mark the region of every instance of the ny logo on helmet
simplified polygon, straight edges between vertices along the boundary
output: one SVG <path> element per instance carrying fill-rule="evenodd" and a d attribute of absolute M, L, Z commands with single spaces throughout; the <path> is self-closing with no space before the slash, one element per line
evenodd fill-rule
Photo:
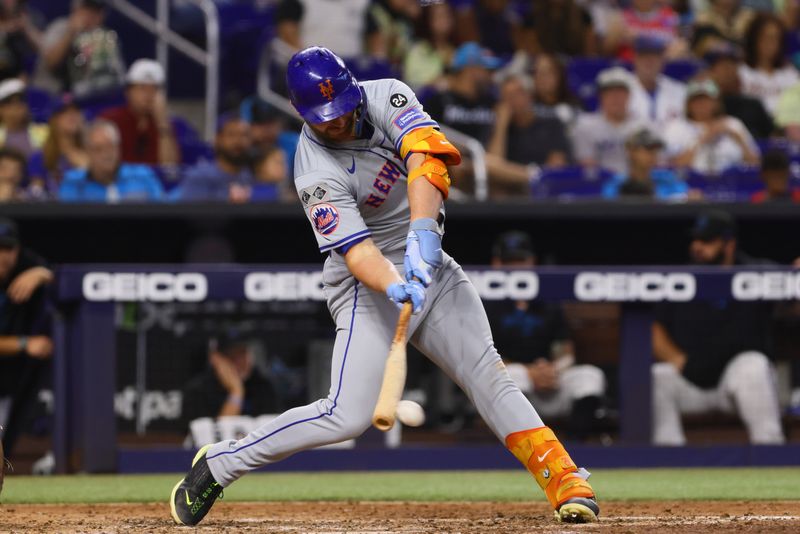
<path fill-rule="evenodd" d="M 334 100 L 333 99 L 334 89 L 330 79 L 326 79 L 324 83 L 320 83 L 318 84 L 321 94 L 330 101 Z"/>

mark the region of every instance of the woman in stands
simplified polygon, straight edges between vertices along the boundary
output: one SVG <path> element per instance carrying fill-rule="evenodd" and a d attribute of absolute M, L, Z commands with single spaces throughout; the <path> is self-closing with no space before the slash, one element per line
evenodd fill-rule
<path fill-rule="evenodd" d="M 780 19 L 771 13 L 762 13 L 755 17 L 749 26 L 744 38 L 745 63 L 738 68 L 743 93 L 761 100 L 767 110 L 772 114 L 775 110 L 780 94 L 800 80 L 797 69 L 787 61 L 785 48 L 786 32 Z"/>
<path fill-rule="evenodd" d="M 557 118 L 567 127 L 571 127 L 576 119 L 580 110 L 575 99 L 568 88 L 565 66 L 554 54 L 542 53 L 537 56 L 534 64 L 533 75 L 534 106 L 537 116 L 541 118 Z"/>
<path fill-rule="evenodd" d="M 72 102 L 65 102 L 54 111 L 49 121 L 49 134 L 41 150 L 33 154 L 29 162 L 29 174 L 31 178 L 31 188 L 55 194 L 66 171 L 73 168 L 85 168 L 88 164 L 88 156 L 83 144 L 83 137 L 84 119 L 80 109 Z"/>
<path fill-rule="evenodd" d="M 716 175 L 736 165 L 757 165 L 760 160 L 758 148 L 753 138 L 740 120 L 724 113 L 719 97 L 719 90 L 714 82 L 710 80 L 691 82 L 687 87 L 686 106 L 686 118 L 676 118 L 667 123 L 664 135 L 668 155 L 671 165 L 678 167 L 688 167 L 696 172 L 709 175 Z"/>
<path fill-rule="evenodd" d="M 444 82 L 445 68 L 449 65 L 455 50 L 455 26 L 452 8 L 447 2 L 430 4 L 422 8 L 416 27 L 416 38 L 404 60 L 403 67 L 403 79 L 412 87 L 416 88 L 428 85 L 437 85 Z"/>

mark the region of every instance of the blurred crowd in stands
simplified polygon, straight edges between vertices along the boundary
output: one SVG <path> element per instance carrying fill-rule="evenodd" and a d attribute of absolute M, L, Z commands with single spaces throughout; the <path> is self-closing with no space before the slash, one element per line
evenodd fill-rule
<path fill-rule="evenodd" d="M 304 46 L 324 45 L 343 57 L 359 80 L 396 76 L 413 88 L 428 112 L 440 123 L 475 138 L 484 146 L 492 198 L 649 197 L 667 201 L 715 200 L 800 201 L 800 2 L 793 0 L 455 0 L 448 2 L 405 0 L 344 0 L 333 10 L 322 0 L 278 0 L 268 3 L 272 21 L 263 50 L 262 74 L 275 92 L 285 94 L 284 69 L 290 55 Z M 206 145 L 186 118 L 173 115 L 167 97 L 167 75 L 152 58 L 140 58 L 126 66 L 121 50 L 137 43 L 123 43 L 106 22 L 107 0 L 73 0 L 68 16 L 45 22 L 22 0 L 1 0 L 0 5 L 0 200 L 90 201 L 161 200 L 270 201 L 294 199 L 290 176 L 300 123 L 254 95 L 238 102 L 219 117 L 214 141 Z M 470 158 L 452 172 L 456 188 L 468 195 L 474 188 Z M 254 87 L 242 87 L 240 94 L 254 94 Z"/>

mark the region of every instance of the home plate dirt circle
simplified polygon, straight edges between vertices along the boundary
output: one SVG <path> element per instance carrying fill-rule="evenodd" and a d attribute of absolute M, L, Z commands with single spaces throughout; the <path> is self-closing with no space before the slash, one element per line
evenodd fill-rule
<path fill-rule="evenodd" d="M 197 528 L 198 532 L 257 532 L 331 534 L 437 533 L 490 534 L 499 533 L 518 534 L 531 531 L 551 533 L 646 533 L 785 532 L 800 532 L 800 502 L 684 501 L 630 502 L 602 502 L 603 514 L 599 523 L 584 525 L 555 524 L 544 503 L 456 502 L 425 503 L 413 502 L 275 502 L 253 503 L 227 502 L 223 500 L 215 506 L 208 518 Z M 166 503 L 124 504 L 85 505 L 0 505 L 0 532 L 101 532 L 106 533 L 151 532 L 158 533 L 175 532 Z"/>

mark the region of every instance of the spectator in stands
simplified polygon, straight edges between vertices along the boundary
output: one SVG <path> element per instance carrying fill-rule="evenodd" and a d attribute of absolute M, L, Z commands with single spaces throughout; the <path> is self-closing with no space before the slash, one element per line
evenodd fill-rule
<path fill-rule="evenodd" d="M 672 165 L 679 167 L 688 167 L 697 172 L 707 174 L 717 174 L 735 165 L 757 165 L 760 159 L 758 148 L 754 140 L 740 120 L 725 114 L 719 99 L 719 90 L 712 80 L 690 83 L 687 89 L 686 110 L 686 118 L 674 119 L 668 123 L 664 133 L 668 156 Z"/>
<path fill-rule="evenodd" d="M 296 194 L 292 194 L 288 187 L 289 183 L 289 170 L 284 152 L 279 147 L 271 147 L 254 159 L 254 180 L 250 200 L 258 202 L 269 201 L 277 201 L 283 199 L 297 198 Z"/>
<path fill-rule="evenodd" d="M 800 83 L 798 83 L 783 92 L 777 103 L 774 115 L 776 126 L 782 129 L 785 136 L 794 146 L 800 144 Z"/>
<path fill-rule="evenodd" d="M 193 420 L 204 417 L 217 417 L 247 415 L 252 416 L 274 413 L 279 407 L 273 386 L 255 364 L 254 356 L 248 341 L 238 332 L 233 330 L 212 340 L 208 360 L 209 365 L 204 372 L 191 379 L 183 389 L 182 402 L 182 415 L 187 424 Z"/>
<path fill-rule="evenodd" d="M 461 31 L 470 37 L 467 39 L 476 41 L 489 50 L 496 56 L 504 59 L 509 58 L 515 52 L 516 46 L 515 41 L 518 36 L 520 20 L 512 2 L 508 0 L 477 0 L 467 9 L 462 10 L 459 22 L 462 27 Z"/>
<path fill-rule="evenodd" d="M 573 439 L 584 440 L 596 428 L 599 412 L 603 407 L 606 384 L 604 373 L 596 366 L 576 364 L 574 345 L 560 306 L 539 301 L 509 300 L 487 301 L 485 305 L 496 347 L 503 358 L 510 376 L 543 416 L 550 418 L 568 417 L 568 428 Z M 492 267 L 532 269 L 538 262 L 529 237 L 524 232 L 512 231 L 500 235 L 495 241 L 492 252 Z"/>
<path fill-rule="evenodd" d="M 102 118 L 91 123 L 86 133 L 85 144 L 88 155 L 88 167 L 84 169 L 73 169 L 67 172 L 59 188 L 58 196 L 61 201 L 95 202 L 146 201 L 161 200 L 163 196 L 163 189 L 155 173 L 149 167 L 121 162 L 121 143 L 120 134 L 115 124 Z"/>
<path fill-rule="evenodd" d="M 790 168 L 790 161 L 785 151 L 774 149 L 765 153 L 762 159 L 761 170 L 761 178 L 764 183 L 764 189 L 753 194 L 750 200 L 754 203 L 781 203 L 785 202 L 800 203 L 800 188 L 790 186 L 791 173 Z"/>
<path fill-rule="evenodd" d="M 772 135 L 775 129 L 772 119 L 760 100 L 742 94 L 738 68 L 740 56 L 736 48 L 729 44 L 723 44 L 708 51 L 704 57 L 708 76 L 719 88 L 722 104 L 726 114 L 739 119 L 745 125 L 752 136 L 757 139 L 764 139 Z"/>
<path fill-rule="evenodd" d="M 26 100 L 26 86 L 22 80 L 14 78 L 0 82 L 0 146 L 14 149 L 20 152 L 27 158 L 42 147 L 45 141 L 48 131 L 47 125 L 32 123 L 29 107 Z"/>
<path fill-rule="evenodd" d="M 0 203 L 22 200 L 25 200 L 28 196 L 23 186 L 26 176 L 26 161 L 24 156 L 16 150 L 8 148 L 0 148 Z"/>
<path fill-rule="evenodd" d="M 403 67 L 403 80 L 415 89 L 432 84 L 441 87 L 446 83 L 445 72 L 452 59 L 456 47 L 455 42 L 454 15 L 451 4 L 444 2 L 423 6 L 416 28 L 416 38 L 404 60 Z"/>
<path fill-rule="evenodd" d="M 759 99 L 770 113 L 774 113 L 780 94 L 800 80 L 800 76 L 794 66 L 787 61 L 786 46 L 786 32 L 780 19 L 774 15 L 763 12 L 754 18 L 747 29 L 744 40 L 745 63 L 738 68 L 743 94 Z"/>
<path fill-rule="evenodd" d="M 617 173 L 625 173 L 627 169 L 627 155 L 625 149 L 626 140 L 632 132 L 646 125 L 645 121 L 632 115 L 628 109 L 630 90 L 631 74 L 619 66 L 602 71 L 598 76 L 597 81 L 599 96 L 599 112 L 581 115 L 578 119 L 573 132 L 573 144 L 577 159 L 581 165 L 592 168 L 601 168 Z"/>
<path fill-rule="evenodd" d="M 426 111 L 436 120 L 477 139 L 485 145 L 489 140 L 495 119 L 494 111 L 495 99 L 492 93 L 491 71 L 499 66 L 499 61 L 488 50 L 482 49 L 476 42 L 462 44 L 456 51 L 451 64 L 453 75 L 448 89 L 431 95 L 425 105 Z"/>
<path fill-rule="evenodd" d="M 630 111 L 635 115 L 662 126 L 668 121 L 674 118 L 683 116 L 686 90 L 685 84 L 664 75 L 666 42 L 659 38 L 644 35 L 640 35 L 634 40 L 633 47 L 635 51 L 634 58 L 634 75 L 631 81 L 631 94 L 629 104 Z"/>
<path fill-rule="evenodd" d="M 124 83 L 125 69 L 117 33 L 104 26 L 107 6 L 107 0 L 73 0 L 70 16 L 57 19 L 47 27 L 43 39 L 36 85 L 55 93 L 66 91 L 71 93 L 79 100 L 102 97 L 121 89 Z"/>
<path fill-rule="evenodd" d="M 298 132 L 287 129 L 284 115 L 272 105 L 256 96 L 245 99 L 239 109 L 241 118 L 250 124 L 251 147 L 250 152 L 253 159 L 257 158 L 273 148 L 278 147 L 284 154 L 284 159 L 288 163 L 290 174 L 293 170 L 293 162 L 299 138 Z"/>
<path fill-rule="evenodd" d="M 215 141 L 215 158 L 213 162 L 203 160 L 187 171 L 178 194 L 179 200 L 192 201 L 227 201 L 237 203 L 248 202 L 252 193 L 253 178 L 249 167 L 250 163 L 251 137 L 249 124 L 236 115 L 231 114 L 221 118 Z"/>
<path fill-rule="evenodd" d="M 574 0 L 545 0 L 532 2 L 531 15 L 525 19 L 524 25 L 533 28 L 537 37 L 541 51 L 562 56 L 592 56 L 598 53 L 597 41 L 593 28 L 592 19 L 588 11 L 582 7 Z"/>
<path fill-rule="evenodd" d="M 720 411 L 738 414 L 744 423 L 752 444 L 780 444 L 784 442 L 773 368 L 767 356 L 769 352 L 768 333 L 771 307 L 769 303 L 754 301 L 720 300 L 712 302 L 695 300 L 684 303 L 663 303 L 656 306 L 656 319 L 652 327 L 653 353 L 657 362 L 652 366 L 653 388 L 653 442 L 657 445 L 684 445 L 686 441 L 681 422 L 681 415 Z M 711 210 L 700 215 L 693 226 L 690 250 L 692 264 L 708 266 L 736 266 L 765 264 L 747 256 L 737 249 L 735 220 L 725 212 Z"/>
<path fill-rule="evenodd" d="M 688 44 L 678 35 L 679 23 L 679 18 L 677 14 L 668 3 L 655 0 L 632 0 L 630 7 L 623 11 L 609 23 L 609 28 L 604 40 L 604 50 L 607 56 L 615 56 L 624 60 L 631 60 L 634 56 L 634 49 L 637 38 L 645 36 L 662 42 L 667 56 L 671 58 L 685 56 L 688 51 Z"/>
<path fill-rule="evenodd" d="M 559 167 L 567 165 L 571 160 L 571 147 L 563 125 L 557 118 L 540 118 L 535 113 L 532 100 L 531 89 L 532 82 L 529 77 L 515 76 L 504 81 L 501 88 L 501 98 L 495 110 L 496 117 L 493 134 L 488 145 L 488 152 L 494 155 L 522 165 L 534 165 L 547 167 Z"/>
<path fill-rule="evenodd" d="M 89 157 L 84 145 L 84 119 L 80 109 L 72 100 L 66 99 L 61 102 L 50 117 L 48 136 L 41 150 L 32 155 L 28 165 L 31 186 L 41 192 L 41 196 L 56 195 L 64 175 L 69 169 L 76 168 L 85 169 L 89 163 Z"/>
<path fill-rule="evenodd" d="M 10 78 L 20 78 L 26 75 L 26 63 L 38 53 L 41 45 L 42 36 L 38 28 L 32 23 L 24 0 L 6 0 L 0 4 L 0 81 Z"/>
<path fill-rule="evenodd" d="M 181 160 L 180 150 L 174 134 L 167 107 L 167 101 L 164 87 L 165 75 L 163 68 L 158 62 L 150 59 L 139 59 L 132 64 L 126 75 L 126 105 L 107 110 L 100 116 L 115 123 L 121 133 L 122 161 L 152 165 L 178 165 Z"/>
<path fill-rule="evenodd" d="M 657 167 L 660 159 L 660 154 L 664 146 L 663 141 L 649 129 L 643 128 L 633 133 L 626 142 L 626 148 L 628 156 L 628 173 L 617 174 L 604 184 L 602 193 L 604 198 L 617 198 L 621 196 L 639 196 L 650 197 L 661 200 L 682 201 L 688 198 L 689 189 L 685 182 L 681 181 L 675 172 L 671 170 Z"/>
<path fill-rule="evenodd" d="M 333 7 L 327 3 L 311 0 L 280 0 L 275 14 L 276 28 L 276 36 L 280 44 L 271 51 L 277 63 L 285 65 L 296 51 L 306 47 L 316 45 L 328 48 L 341 57 L 354 58 L 364 55 L 364 48 L 367 12 L 370 4 L 369 0 L 343 0 Z"/>
<path fill-rule="evenodd" d="M 708 7 L 703 11 L 696 14 L 691 47 L 695 55 L 701 57 L 711 48 L 725 42 L 741 46 L 747 27 L 755 14 L 753 10 L 741 6 L 740 0 L 708 0 Z"/>
<path fill-rule="evenodd" d="M 419 15 L 420 6 L 416 0 L 372 0 L 366 15 L 366 43 L 367 53 L 374 58 L 388 61 L 391 66 L 399 71 L 410 48 L 413 40 L 415 22 Z"/>
<path fill-rule="evenodd" d="M 46 286 L 53 282 L 53 273 L 48 269 L 44 260 L 31 250 L 21 246 L 16 224 L 8 219 L 0 218 L 0 397 L 11 397 L 11 406 L 3 439 L 3 447 L 7 456 L 11 456 L 14 445 L 22 430 L 39 389 L 42 376 L 53 351 L 53 345 L 48 333 L 49 325 Z"/>
<path fill-rule="evenodd" d="M 571 93 L 567 84 L 566 69 L 562 61 L 553 54 L 541 53 L 536 57 L 533 67 L 533 94 L 535 111 L 538 117 L 545 118 L 558 118 L 566 127 L 572 127 L 577 119 L 579 112 L 577 101 Z"/>

